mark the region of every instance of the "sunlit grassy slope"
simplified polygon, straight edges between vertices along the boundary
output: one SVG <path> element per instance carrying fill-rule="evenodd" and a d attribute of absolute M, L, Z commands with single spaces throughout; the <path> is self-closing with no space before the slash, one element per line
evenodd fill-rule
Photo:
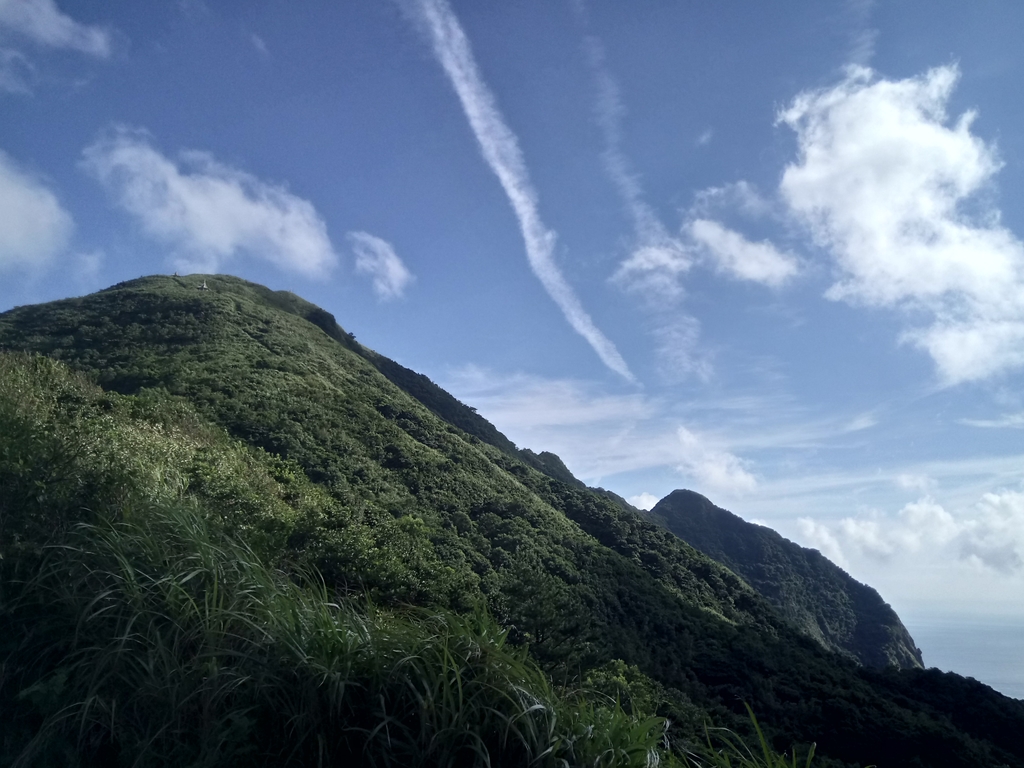
<path fill-rule="evenodd" d="M 607 696 L 590 701 L 573 690 L 557 690 L 522 648 L 507 644 L 507 632 L 480 610 L 462 617 L 434 609 L 390 609 L 335 595 L 315 573 L 281 560 L 275 569 L 266 556 L 282 552 L 280 531 L 324 502 L 314 487 L 269 456 L 240 446 L 179 403 L 105 395 L 49 360 L 0 355 L 0 657 L 0 765 L 210 765 L 591 765 L 604 756 L 619 765 L 647 766 L 663 747 L 664 719 L 628 715 Z"/>
<path fill-rule="evenodd" d="M 418 375 L 363 348 L 325 312 L 295 297 L 230 277 L 142 278 L 86 297 L 13 310 L 0 316 L 0 348 L 42 353 L 80 371 L 110 394 L 86 388 L 75 394 L 37 394 L 52 405 L 50 428 L 19 422 L 22 436 L 8 427 L 2 461 L 4 546 L 31 547 L 100 505 L 115 524 L 139 504 L 199 504 L 216 530 L 280 573 L 319 574 L 331 599 L 369 601 L 385 612 L 430 609 L 449 617 L 492 615 L 508 636 L 500 641 L 530 654 L 557 686 L 588 686 L 618 698 L 627 714 L 667 716 L 674 744 L 701 737 L 703 720 L 743 729 L 747 722 L 743 702 L 750 702 L 780 751 L 794 742 L 818 742 L 817 764 L 1024 765 L 1024 707 L 979 684 L 931 671 L 865 670 L 806 639 L 740 578 L 608 495 L 583 488 L 550 454 L 523 454 L 474 412 Z M 118 461 L 79 477 L 75 462 L 104 456 L 103 424 L 113 429 L 120 418 L 132 420 L 133 443 L 124 445 Z M 56 432 L 89 424 L 74 459 L 18 454 L 26 445 L 47 453 L 30 435 Z M 4 568 L 30 568 L 32 557 L 7 554 Z M 63 510 L 65 522 L 47 520 L 51 510 Z M 139 482 L 121 483 L 123 472 L 137 473 Z M 956 701 L 967 694 L 976 702 L 969 710 Z M 27 527 L 12 538 L 11 519 Z"/>

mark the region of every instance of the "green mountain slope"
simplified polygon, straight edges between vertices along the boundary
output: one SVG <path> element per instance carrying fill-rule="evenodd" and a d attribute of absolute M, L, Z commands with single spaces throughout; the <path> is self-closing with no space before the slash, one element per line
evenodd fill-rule
<path fill-rule="evenodd" d="M 285 462 L 240 444 L 200 417 L 184 402 L 156 393 L 135 397 L 105 393 L 48 359 L 0 353 L 0 766 L 105 766 L 462 765 L 590 765 L 609 749 L 621 765 L 647 766 L 659 750 L 664 724 L 659 718 L 636 718 L 605 702 L 555 690 L 524 649 L 508 646 L 507 633 L 478 611 L 463 617 L 440 611 L 388 610 L 331 595 L 322 581 L 291 561 L 282 535 L 341 513 L 329 496 Z M 350 526 L 351 543 L 372 559 L 371 544 Z"/>
<path fill-rule="evenodd" d="M 269 483 L 232 470 L 209 479 L 199 470 L 174 486 L 180 499 L 211 493 L 228 530 L 255 542 L 261 556 L 289 570 L 315 566 L 331 590 L 388 606 L 439 606 L 468 616 L 486 608 L 555 680 L 593 685 L 642 712 L 654 709 L 672 720 L 677 739 L 698 736 L 703 718 L 743 729 L 745 700 L 767 724 L 778 749 L 817 740 L 823 765 L 1024 765 L 1024 707 L 979 684 L 957 678 L 977 700 L 1004 713 L 998 728 L 986 730 L 961 714 L 945 678 L 880 677 L 806 638 L 742 579 L 608 494 L 581 487 L 551 455 L 537 454 L 541 469 L 459 401 L 358 345 L 328 314 L 294 296 L 228 277 L 143 278 L 82 298 L 18 308 L 0 316 L 0 348 L 46 354 L 85 374 L 103 389 L 160 412 L 184 407 L 207 430 L 220 430 L 235 443 L 239 462 L 265 463 Z M 152 464 L 142 451 L 139 471 Z"/>
<path fill-rule="evenodd" d="M 785 617 L 828 649 L 845 654 L 868 666 L 924 667 L 920 651 L 897 615 L 874 589 L 858 582 L 815 550 L 803 548 L 768 528 L 747 522 L 692 491 L 678 490 L 663 498 L 649 514 L 679 537 L 738 574 L 766 598 Z"/>

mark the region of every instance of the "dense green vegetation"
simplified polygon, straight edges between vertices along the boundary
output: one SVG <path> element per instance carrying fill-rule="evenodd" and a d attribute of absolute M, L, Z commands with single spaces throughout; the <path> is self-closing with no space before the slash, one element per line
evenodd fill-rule
<path fill-rule="evenodd" d="M 801 756 L 795 747 L 788 753 L 778 753 L 770 745 L 753 712 L 747 707 L 756 736 L 756 743 L 745 741 L 727 728 L 706 729 L 706 740 L 699 753 L 686 753 L 681 757 L 686 768 L 799 768 L 810 768 L 815 754 L 816 745 L 811 744 Z"/>
<path fill-rule="evenodd" d="M 815 765 L 1024 765 L 1024 752 L 1008 734 L 1024 732 L 1024 706 L 972 681 L 942 682 L 897 671 L 872 673 L 812 642 L 739 577 L 608 494 L 582 487 L 552 455 L 521 453 L 468 407 L 361 346 L 326 313 L 294 296 L 226 277 L 206 277 L 210 291 L 196 291 L 196 278 L 144 278 L 80 299 L 17 309 L 0 316 L 0 348 L 38 353 L 64 362 L 99 386 L 91 387 L 43 361 L 5 363 L 9 423 L 0 432 L 0 541 L 3 545 L 4 642 L 25 635 L 26 611 L 54 605 L 38 631 L 66 643 L 89 610 L 73 595 L 25 604 L 19 583 L 47 590 L 81 581 L 54 567 L 93 570 L 116 598 L 125 561 L 156 587 L 139 595 L 142 620 L 112 608 L 107 639 L 125 636 L 122 621 L 151 623 L 169 612 L 168 588 L 192 573 L 217 573 L 218 566 L 189 567 L 194 542 L 176 548 L 182 558 L 152 558 L 140 540 L 201 519 L 212 548 L 253 563 L 252 571 L 229 570 L 225 638 L 241 637 L 258 670 L 226 664 L 220 648 L 180 663 L 181 674 L 203 677 L 199 658 L 246 680 L 296 674 L 307 706 L 353 722 L 311 681 L 337 650 L 308 648 L 270 631 L 260 605 L 285 593 L 324 626 L 350 621 L 413 638 L 414 656 L 431 656 L 427 639 L 454 635 L 455 665 L 429 678 L 441 696 L 466 672 L 503 701 L 494 721 L 477 720 L 471 732 L 495 734 L 490 723 L 514 717 L 507 691 L 521 683 L 475 665 L 479 658 L 514 659 L 554 721 L 536 720 L 558 744 L 579 743 L 570 764 L 591 748 L 578 738 L 596 718 L 609 718 L 604 731 L 635 734 L 633 755 L 647 755 L 667 717 L 669 742 L 679 755 L 702 742 L 706 721 L 750 736 L 747 701 L 765 724 L 765 738 L 777 752 L 818 741 Z M 92 700 L 87 679 L 64 689 L 57 662 L 26 663 L 19 644 L 0 678 L 0 700 L 28 735 L 51 715 L 46 704 Z M 216 731 L 272 736 L 272 731 L 228 715 L 234 705 L 226 699 Z M 1001 718 L 983 723 L 964 715 L 956 699 L 966 692 Z M 79 548 L 82 557 L 55 558 L 44 542 Z M 488 751 L 526 749 L 519 738 L 486 742 Z M 110 693 L 120 712 L 149 707 Z M 117 742 L 123 750 L 149 732 L 140 726 Z M 435 743 L 414 716 L 403 717 L 404 726 Z M 451 742 L 445 754 L 476 754 L 466 744 Z M 127 676 L 122 691 L 145 690 L 146 683 Z M 372 676 L 345 690 L 367 691 Z M 356 742 L 331 743 L 336 755 Z M 374 628 L 365 655 L 375 656 Z M 245 584 L 272 584 L 264 594 Z M 190 645 L 167 635 L 171 648 Z"/>
<path fill-rule="evenodd" d="M 575 693 L 557 692 L 523 649 L 506 645 L 507 632 L 481 612 L 459 617 L 444 611 L 378 609 L 359 600 L 333 601 L 325 584 L 307 571 L 273 569 L 238 535 L 249 522 L 226 510 L 216 477 L 229 484 L 247 480 L 273 491 L 273 461 L 241 449 L 215 430 L 205 429 L 181 406 L 163 410 L 125 398 L 102 396 L 50 361 L 0 357 L 0 436 L 4 501 L 0 561 L 0 623 L 4 663 L 0 699 L 0 764 L 53 765 L 397 765 L 647 765 L 662 745 L 664 719 L 631 717 L 607 698 L 595 705 Z M 249 536 L 272 550 L 274 518 L 265 514 L 251 520 L 265 536 Z"/>
<path fill-rule="evenodd" d="M 766 527 L 749 523 L 721 508 L 696 492 L 679 490 L 662 499 L 650 512 L 651 517 L 665 525 L 670 531 L 741 576 L 764 596 L 789 620 L 827 648 L 847 655 L 868 666 L 923 667 L 920 651 L 897 615 L 873 588 L 858 582 L 815 550 L 803 548 Z"/>

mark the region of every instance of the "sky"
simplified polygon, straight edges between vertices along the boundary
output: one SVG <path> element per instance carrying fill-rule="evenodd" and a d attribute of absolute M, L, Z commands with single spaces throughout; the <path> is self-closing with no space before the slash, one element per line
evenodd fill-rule
<path fill-rule="evenodd" d="M 155 273 L 230 273 L 305 297 L 332 312 L 361 342 L 429 377 L 475 408 L 520 446 L 556 452 L 577 476 L 647 508 L 676 488 L 696 489 L 727 509 L 821 552 L 881 592 L 910 626 L 1024 625 L 1024 96 L 1023 4 L 1012 2 L 793 0 L 787 3 L 579 0 L 322 2 L 155 0 L 142 11 L 132 0 L 0 0 L 0 310 L 94 291 L 120 281 Z"/>

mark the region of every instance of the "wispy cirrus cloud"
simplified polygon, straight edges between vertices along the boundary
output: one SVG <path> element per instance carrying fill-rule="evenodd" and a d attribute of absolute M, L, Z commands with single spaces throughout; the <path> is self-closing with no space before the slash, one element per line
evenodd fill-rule
<path fill-rule="evenodd" d="M 717 212 L 723 210 L 734 210 L 752 219 L 775 216 L 775 204 L 760 193 L 753 184 L 745 180 L 739 181 L 703 189 L 696 193 L 695 200 L 689 214 L 689 218 L 714 218 Z"/>
<path fill-rule="evenodd" d="M 657 327 L 653 331 L 659 374 L 664 381 L 674 383 L 693 378 L 706 381 L 711 378 L 713 371 L 713 355 L 700 347 L 700 326 L 699 321 L 682 311 L 672 312 L 655 310 Z"/>
<path fill-rule="evenodd" d="M 32 90 L 30 85 L 36 74 L 36 68 L 28 58 L 18 50 L 7 48 L 0 48 L 0 91 L 15 94 L 30 94 Z"/>
<path fill-rule="evenodd" d="M 112 36 L 109 30 L 97 26 L 82 24 L 61 11 L 53 0 L 0 0 L 0 41 L 5 43 L 0 49 L 0 91 L 15 94 L 32 94 L 32 86 L 37 78 L 37 66 L 23 51 L 8 44 L 27 41 L 41 48 L 72 50 L 101 59 L 109 58 L 112 50 Z"/>
<path fill-rule="evenodd" d="M 935 485 L 935 480 L 927 475 L 918 473 L 905 472 L 898 475 L 895 480 L 895 484 L 899 487 L 908 490 L 914 490 L 925 493 L 931 490 Z"/>
<path fill-rule="evenodd" d="M 422 24 L 430 39 L 434 53 L 454 88 L 486 162 L 498 178 L 518 219 L 531 269 L 559 308 L 572 328 L 587 341 L 607 367 L 632 383 L 636 379 L 613 343 L 599 330 L 556 264 L 554 254 L 557 234 L 543 223 L 539 210 L 538 196 L 532 184 L 518 140 L 503 118 L 492 93 L 483 80 L 462 27 L 446 0 L 407 0 L 404 4 Z"/>
<path fill-rule="evenodd" d="M 73 218 L 61 205 L 56 195 L 45 183 L 18 167 L 8 155 L 0 150 L 0 209 L 3 213 L 3 225 L 0 229 L 0 270 L 15 268 L 37 268 L 43 266 L 67 248 L 73 229 Z"/>
<path fill-rule="evenodd" d="M 60 49 L 67 49 L 102 58 L 109 57 L 111 52 L 111 36 L 109 31 L 97 26 L 81 24 L 60 10 L 54 0 L 0 0 L 0 27 L 13 31 L 39 45 Z"/>
<path fill-rule="evenodd" d="M 391 244 L 384 240 L 365 232 L 358 231 L 347 233 L 347 239 L 356 257 L 355 266 L 356 272 L 371 278 L 374 290 L 380 301 L 389 301 L 402 297 L 407 287 L 416 279 L 395 252 Z"/>
<path fill-rule="evenodd" d="M 800 156 L 786 168 L 778 191 L 791 212 L 832 257 L 840 275 L 826 297 L 860 306 L 893 308 L 931 316 L 930 324 L 907 328 L 900 337 L 931 355 L 942 381 L 948 385 L 986 378 L 1024 365 L 1024 243 L 999 223 L 999 212 L 980 197 L 1002 166 L 995 148 L 970 132 L 976 113 L 968 111 L 951 123 L 945 109 L 959 77 L 958 67 L 949 64 L 903 80 L 886 80 L 865 67 L 849 67 L 845 78 L 836 86 L 800 93 L 777 120 L 795 130 Z"/>
<path fill-rule="evenodd" d="M 691 211 L 681 229 L 673 234 L 646 199 L 639 177 L 622 146 L 622 122 L 626 112 L 619 89 L 606 64 L 604 47 L 597 37 L 588 34 L 584 41 L 584 49 L 595 87 L 595 113 L 603 138 L 602 163 L 606 174 L 618 194 L 631 223 L 632 233 L 629 253 L 612 276 L 612 282 L 642 299 L 643 305 L 653 319 L 659 372 L 666 381 L 680 381 L 694 376 L 706 379 L 711 371 L 710 356 L 699 346 L 700 322 L 682 309 L 684 294 L 683 280 L 694 265 L 703 261 L 711 262 L 721 273 L 778 287 L 796 272 L 795 259 L 776 250 L 770 243 L 753 243 L 715 221 L 699 218 Z M 576 4 L 577 15 L 585 19 L 585 7 Z"/>
<path fill-rule="evenodd" d="M 253 256 L 309 277 L 323 276 L 337 261 L 324 222 L 310 202 L 289 192 L 285 187 L 260 180 L 251 174 L 222 164 L 206 152 L 184 151 L 174 160 L 156 150 L 147 132 L 122 127 L 113 130 L 83 151 L 82 166 L 105 186 L 118 205 L 134 216 L 146 234 L 171 246 L 182 268 L 215 271 L 225 262 L 241 256 Z"/>
<path fill-rule="evenodd" d="M 259 54 L 264 57 L 270 56 L 268 47 L 263 37 L 253 32 L 249 37 L 250 42 Z"/>
<path fill-rule="evenodd" d="M 614 284 L 639 297 L 653 320 L 659 371 L 666 381 L 677 381 L 692 377 L 707 378 L 711 371 L 710 357 L 699 345 L 700 322 L 683 310 L 684 278 L 696 264 L 706 263 L 728 277 L 779 287 L 798 272 L 796 258 L 778 250 L 769 242 L 752 242 L 708 216 L 710 195 L 698 196 L 698 205 L 686 214 L 682 225 L 675 233 L 667 227 L 647 200 L 639 176 L 623 148 L 622 124 L 626 111 L 618 85 L 608 69 L 604 47 L 595 35 L 586 35 L 584 49 L 595 87 L 595 116 L 603 137 L 602 164 L 630 220 L 632 232 L 628 255 L 610 278 Z M 581 1 L 574 4 L 578 17 L 585 23 L 587 10 Z M 710 129 L 698 141 L 703 144 L 711 139 Z M 742 184 L 735 187 L 742 193 L 749 189 Z"/>
<path fill-rule="evenodd" d="M 1024 412 L 1005 414 L 995 419 L 960 419 L 958 423 L 981 428 L 1007 428 L 1024 429 Z"/>
<path fill-rule="evenodd" d="M 607 69 L 604 48 L 597 36 L 588 35 L 584 42 L 585 53 L 595 84 L 595 115 L 604 139 L 602 161 L 606 174 L 616 190 L 631 221 L 633 236 L 630 256 L 623 262 L 613 279 L 628 287 L 648 294 L 656 301 L 678 299 L 682 293 L 679 278 L 693 265 L 692 255 L 678 236 L 672 235 L 646 200 L 639 178 L 622 148 L 621 125 L 625 110 L 617 84 Z"/>
<path fill-rule="evenodd" d="M 870 21 L 875 4 L 875 0 L 847 0 L 846 9 L 848 15 L 849 41 L 849 52 L 847 58 L 848 62 L 855 65 L 867 66 L 874 56 L 879 31 L 871 26 Z"/>
<path fill-rule="evenodd" d="M 760 460 L 780 450 L 793 455 L 819 454 L 829 445 L 848 443 L 862 419 L 848 415 L 814 416 L 789 398 L 758 396 L 722 398 L 693 398 L 681 403 L 641 393 L 612 393 L 595 382 L 567 379 L 551 379 L 520 373 L 503 373 L 472 366 L 447 372 L 442 385 L 464 402 L 469 403 L 518 445 L 557 453 L 581 479 L 596 484 L 606 478 L 658 470 L 675 479 L 663 493 L 684 484 L 709 493 L 739 497 L 762 485 Z M 766 477 L 765 482 L 778 482 L 772 491 L 782 493 L 792 473 L 787 471 L 785 479 Z"/>

